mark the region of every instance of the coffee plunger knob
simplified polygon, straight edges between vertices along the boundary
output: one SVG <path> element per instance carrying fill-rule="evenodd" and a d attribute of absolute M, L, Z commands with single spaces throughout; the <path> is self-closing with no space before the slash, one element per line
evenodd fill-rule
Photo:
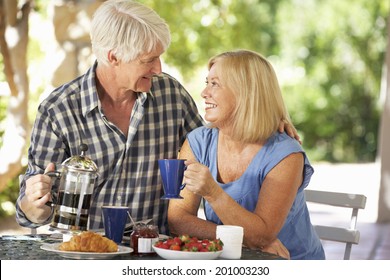
<path fill-rule="evenodd" d="M 83 142 L 80 146 L 81 154 L 83 156 L 85 151 L 89 150 L 88 149 L 88 146 L 84 143 Z"/>

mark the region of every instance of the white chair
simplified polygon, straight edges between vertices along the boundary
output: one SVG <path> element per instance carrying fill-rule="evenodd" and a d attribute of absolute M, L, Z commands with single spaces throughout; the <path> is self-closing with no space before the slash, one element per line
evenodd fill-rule
<path fill-rule="evenodd" d="M 350 221 L 350 226 L 345 228 L 333 226 L 318 225 L 314 225 L 316 231 L 321 240 L 326 240 L 346 243 L 344 255 L 344 260 L 348 260 L 350 259 L 352 244 L 359 244 L 360 233 L 356 226 L 357 224 L 357 218 L 359 209 L 364 209 L 366 204 L 366 196 L 359 194 L 355 194 L 334 192 L 305 189 L 306 202 L 310 203 L 314 203 L 353 209 Z"/>

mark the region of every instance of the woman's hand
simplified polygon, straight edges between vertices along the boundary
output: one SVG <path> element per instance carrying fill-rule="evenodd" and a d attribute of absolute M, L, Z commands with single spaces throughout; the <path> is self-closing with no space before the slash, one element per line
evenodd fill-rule
<path fill-rule="evenodd" d="M 187 167 L 186 171 L 184 173 L 184 180 L 183 180 L 186 185 L 186 189 L 194 193 L 203 197 L 209 197 L 213 195 L 219 186 L 215 181 L 210 172 L 209 168 L 199 163 L 199 162 L 187 160 L 185 163 Z"/>

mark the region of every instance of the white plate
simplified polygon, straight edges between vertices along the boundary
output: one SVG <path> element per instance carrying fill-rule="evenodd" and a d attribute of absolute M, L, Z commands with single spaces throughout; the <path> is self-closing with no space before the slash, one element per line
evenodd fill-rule
<path fill-rule="evenodd" d="M 156 253 L 161 257 L 168 260 L 210 260 L 215 259 L 219 257 L 223 251 L 224 250 L 213 252 L 197 252 L 179 251 L 159 248 L 153 245 L 154 246 L 152 246 Z"/>
<path fill-rule="evenodd" d="M 72 259 L 109 259 L 122 254 L 129 254 L 134 251 L 133 250 L 132 248 L 118 245 L 118 251 L 116 252 L 103 253 L 91 252 L 85 252 L 67 251 L 63 251 L 58 249 L 58 248 L 61 243 L 54 243 L 52 244 L 45 244 L 40 247 L 42 249 L 48 251 L 57 253 L 61 256 L 65 258 Z"/>

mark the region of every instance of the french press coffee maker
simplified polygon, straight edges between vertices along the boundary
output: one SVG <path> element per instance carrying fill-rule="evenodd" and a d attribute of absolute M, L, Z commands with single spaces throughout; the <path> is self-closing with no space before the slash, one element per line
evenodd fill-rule
<path fill-rule="evenodd" d="M 85 143 L 80 145 L 81 154 L 67 159 L 61 164 L 62 168 L 61 172 L 47 172 L 46 175 L 60 178 L 60 183 L 57 195 L 57 203 L 54 204 L 54 213 L 51 225 L 51 229 L 64 232 L 71 231 L 82 231 L 87 230 L 88 222 L 88 215 L 93 191 L 96 179 L 98 175 L 98 169 L 95 163 L 89 158 L 85 156 L 85 152 L 89 149 Z"/>

